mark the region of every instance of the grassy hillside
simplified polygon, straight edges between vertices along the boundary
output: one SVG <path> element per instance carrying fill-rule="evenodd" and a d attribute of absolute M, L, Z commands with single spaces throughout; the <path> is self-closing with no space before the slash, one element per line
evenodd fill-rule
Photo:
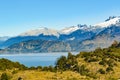
<path fill-rule="evenodd" d="M 16 62 L 12 62 L 8 60 L 2 59 L 0 59 L 0 70 L 1 80 L 116 80 L 120 79 L 120 43 L 119 43 L 115 41 L 109 48 L 105 48 L 105 49 L 98 48 L 94 51 L 88 52 L 80 52 L 80 53 L 76 55 L 73 55 L 70 53 L 69 52 L 67 57 L 63 56 L 60 57 L 57 61 L 55 67 L 50 66 L 46 67 L 40 67 L 42 66 L 34 67 L 29 67 L 31 68 L 25 67 L 25 66 L 18 63 L 17 64 L 18 66 L 16 67 Z M 8 65 L 11 67 L 6 67 Z M 20 65 L 22 67 L 19 67 Z M 8 79 L 3 79 L 6 78 Z"/>
<path fill-rule="evenodd" d="M 113 79 L 117 80 L 120 79 L 120 52 L 120 43 L 119 43 L 115 41 L 114 42 L 109 48 L 103 48 L 105 49 L 98 48 L 94 51 L 88 52 L 81 52 L 77 55 L 73 55 L 70 53 L 69 52 L 68 57 L 62 56 L 57 62 L 57 66 L 55 67 L 58 67 L 58 70 L 63 71 L 70 70 L 76 72 L 77 72 L 81 75 L 89 77 L 91 79 L 106 80 L 115 80 Z"/>

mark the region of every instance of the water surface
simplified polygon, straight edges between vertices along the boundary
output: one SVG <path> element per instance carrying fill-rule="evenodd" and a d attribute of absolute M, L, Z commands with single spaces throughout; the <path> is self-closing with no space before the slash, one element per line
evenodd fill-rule
<path fill-rule="evenodd" d="M 54 66 L 58 58 L 63 55 L 66 56 L 67 56 L 68 52 L 61 52 L 57 53 L 36 53 L 22 54 L 2 54 L 1 53 L 0 58 L 6 58 L 12 61 L 15 61 L 20 62 L 20 63 L 25 65 L 29 67 L 32 66 L 50 66 L 50 65 Z M 73 52 L 73 54 L 77 54 L 77 52 Z"/>

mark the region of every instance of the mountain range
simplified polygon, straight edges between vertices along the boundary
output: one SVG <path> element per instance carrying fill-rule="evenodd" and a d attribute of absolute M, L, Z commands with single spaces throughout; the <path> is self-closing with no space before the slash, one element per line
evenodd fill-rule
<path fill-rule="evenodd" d="M 108 47 L 112 44 L 114 40 L 119 41 L 120 41 L 120 16 L 111 16 L 103 22 L 94 25 L 90 25 L 90 26 L 78 24 L 77 26 L 73 26 L 65 28 L 61 30 L 58 30 L 50 29 L 42 27 L 38 29 L 34 30 L 27 31 L 17 36 L 9 38 L 0 43 L 1 52 L 13 52 L 26 53 L 30 52 L 34 53 L 45 52 L 60 52 L 77 51 L 89 51 L 93 50 L 98 47 L 104 48 Z"/>
<path fill-rule="evenodd" d="M 4 42 L 10 38 L 7 36 L 3 36 L 5 37 L 0 37 L 0 45 Z"/>

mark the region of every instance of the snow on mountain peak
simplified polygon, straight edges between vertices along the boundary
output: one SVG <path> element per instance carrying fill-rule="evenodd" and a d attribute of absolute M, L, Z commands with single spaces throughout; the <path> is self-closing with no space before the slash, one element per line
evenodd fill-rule
<path fill-rule="evenodd" d="M 40 27 L 37 29 L 28 31 L 24 33 L 20 34 L 20 36 L 39 36 L 40 34 L 47 35 L 51 35 L 59 37 L 59 35 L 58 31 L 51 29 L 49 29 L 45 27 Z"/>
<path fill-rule="evenodd" d="M 111 18 L 111 16 L 106 20 L 104 21 L 106 22 L 99 23 L 92 26 L 83 25 L 79 24 L 77 26 L 73 26 L 65 28 L 59 31 L 51 29 L 49 29 L 45 27 L 40 27 L 37 29 L 28 31 L 24 33 L 20 34 L 20 36 L 37 36 L 41 34 L 46 35 L 51 35 L 59 37 L 61 33 L 62 34 L 67 34 L 67 35 L 77 30 L 83 30 L 90 31 L 94 29 L 103 28 L 108 27 L 112 25 L 117 25 L 117 23 L 120 23 L 120 16 L 112 16 Z"/>
<path fill-rule="evenodd" d="M 77 30 L 85 30 L 89 28 L 87 27 L 89 26 L 85 25 L 78 24 L 77 26 L 73 26 L 69 27 L 66 28 L 61 30 L 61 34 L 69 34 Z"/>
<path fill-rule="evenodd" d="M 104 21 L 109 21 L 109 20 L 119 17 L 117 16 L 109 16 L 109 18 Z"/>
<path fill-rule="evenodd" d="M 61 33 L 64 34 L 68 34 L 79 29 L 79 27 L 77 26 L 70 26 L 72 27 L 68 27 L 66 28 L 61 30 Z"/>
<path fill-rule="evenodd" d="M 106 22 L 99 23 L 92 26 L 94 26 L 104 28 L 105 27 L 109 27 L 109 26 L 117 24 L 119 21 L 120 23 L 120 17 L 118 16 L 112 16 L 111 18 L 111 16 L 106 20 L 104 21 Z"/>

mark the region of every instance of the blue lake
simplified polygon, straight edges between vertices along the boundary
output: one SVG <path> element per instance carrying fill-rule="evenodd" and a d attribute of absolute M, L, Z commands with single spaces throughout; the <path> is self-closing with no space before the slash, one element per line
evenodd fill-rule
<path fill-rule="evenodd" d="M 15 61 L 16 63 L 16 61 L 21 63 L 22 64 L 23 64 L 29 67 L 32 66 L 47 66 L 51 65 L 54 66 L 55 64 L 55 63 L 59 57 L 63 55 L 66 56 L 69 54 L 66 52 L 62 53 L 64 52 L 60 52 L 58 53 L 37 53 L 23 54 L 3 54 L 5 55 L 1 54 L 0 57 L 0 58 L 4 58 L 8 59 L 12 61 Z M 73 54 L 77 54 L 77 52 L 73 52 Z"/>

